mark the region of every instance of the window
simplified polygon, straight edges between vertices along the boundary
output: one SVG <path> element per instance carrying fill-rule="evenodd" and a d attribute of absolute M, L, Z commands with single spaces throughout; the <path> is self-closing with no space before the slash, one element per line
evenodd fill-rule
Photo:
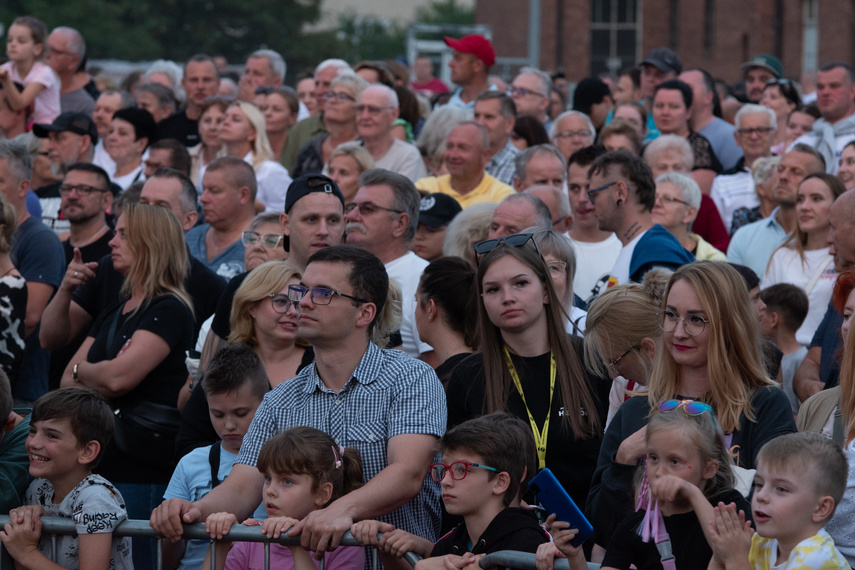
<path fill-rule="evenodd" d="M 637 65 L 641 39 L 639 17 L 639 2 L 635 0 L 591 0 L 591 74 L 595 75 L 605 72 L 617 73 L 624 68 Z"/>

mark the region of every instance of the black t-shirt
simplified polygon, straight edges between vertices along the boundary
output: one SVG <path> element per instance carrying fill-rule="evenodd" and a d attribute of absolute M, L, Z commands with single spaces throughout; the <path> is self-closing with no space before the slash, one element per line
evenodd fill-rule
<path fill-rule="evenodd" d="M 176 139 L 184 145 L 188 147 L 198 144 L 201 140 L 198 131 L 198 121 L 189 119 L 186 114 L 186 111 L 182 110 L 160 121 L 156 126 L 155 142 L 164 139 Z"/>
<path fill-rule="evenodd" d="M 447 385 L 453 372 L 457 366 L 459 364 L 473 354 L 471 353 L 459 353 L 461 354 L 452 355 L 437 367 L 435 371 L 443 386 Z"/>
<path fill-rule="evenodd" d="M 104 234 L 95 241 L 87 245 L 80 247 L 81 257 L 84 263 L 92 262 L 96 262 L 106 256 L 110 256 L 112 251 L 108 243 L 114 235 L 113 230 L 109 229 Z M 70 245 L 70 240 L 67 239 L 62 242 L 63 249 L 67 266 L 73 260 L 73 254 L 74 246 Z"/>
<path fill-rule="evenodd" d="M 234 297 L 237 290 L 249 274 L 251 272 L 247 271 L 232 278 L 226 285 L 218 302 L 211 326 L 211 330 L 222 339 L 227 340 L 230 334 L 230 318 Z"/>
<path fill-rule="evenodd" d="M 125 395 L 110 400 L 111 407 L 120 409 L 138 402 L 150 402 L 172 407 L 176 406 L 179 391 L 186 381 L 188 373 L 185 363 L 185 353 L 193 344 L 192 311 L 174 295 L 167 294 L 158 296 L 140 305 L 137 311 L 120 314 L 125 303 L 118 303 L 102 312 L 94 324 L 89 334 L 94 340 L 86 358 L 87 362 L 95 363 L 116 358 L 120 349 L 138 331 L 148 331 L 163 339 L 170 348 L 170 352 L 138 385 Z M 154 483 L 168 481 L 172 470 L 138 461 L 130 455 L 124 454 L 114 446 L 110 446 L 101 464 L 99 472 L 113 482 L 138 483 Z M 116 326 L 111 337 L 111 329 L 115 321 Z"/>
<path fill-rule="evenodd" d="M 580 507 L 585 504 L 600 448 L 602 437 L 592 437 L 585 439 L 576 439 L 570 429 L 563 426 L 562 421 L 565 411 L 561 396 L 560 387 L 556 384 L 551 411 L 550 426 L 547 438 L 546 463 L 561 484 L 571 497 Z M 476 353 L 459 364 L 453 371 L 446 389 L 448 408 L 448 425 L 449 429 L 467 420 L 484 414 L 485 388 L 485 377 L 481 353 Z M 512 355 L 512 360 L 518 374 L 530 410 L 539 429 L 543 428 L 549 404 L 550 353 L 535 357 L 525 358 Z M 570 336 L 570 341 L 578 356 L 596 408 L 593 412 L 598 414 L 601 426 L 605 425 L 611 382 L 604 378 L 593 376 L 584 371 L 581 338 Z M 529 426 L 529 421 L 525 406 L 517 390 L 512 386 L 507 403 L 507 411 L 520 418 Z"/>
<path fill-rule="evenodd" d="M 626 570 L 632 565 L 639 570 L 661 570 L 663 566 L 655 543 L 652 538 L 650 542 L 643 542 L 638 530 L 645 515 L 645 510 L 639 510 L 626 517 L 618 526 L 610 540 L 602 566 Z M 697 516 L 692 512 L 663 517 L 670 540 L 677 570 L 706 570 L 713 554 L 707 542 Z M 735 489 L 722 494 L 710 501 L 715 506 L 720 501 L 726 504 L 735 503 L 738 510 L 745 511 L 747 519 L 751 519 L 751 504 Z"/>

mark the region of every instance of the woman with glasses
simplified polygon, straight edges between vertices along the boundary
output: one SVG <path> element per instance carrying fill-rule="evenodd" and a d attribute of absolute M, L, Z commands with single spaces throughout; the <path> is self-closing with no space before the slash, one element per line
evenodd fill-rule
<path fill-rule="evenodd" d="M 785 78 L 780 79 L 774 78 L 768 81 L 759 102 L 763 106 L 772 109 L 775 113 L 777 120 L 777 126 L 771 152 L 776 155 L 781 155 L 785 149 L 787 133 L 787 122 L 791 113 L 802 108 L 801 98 L 793 82 Z"/>
<path fill-rule="evenodd" d="M 280 212 L 284 211 L 285 194 L 292 180 L 286 168 L 273 160 L 273 153 L 266 132 L 265 118 L 256 106 L 242 101 L 234 101 L 227 109 L 219 131 L 220 139 L 225 146 L 227 156 L 241 159 L 253 166 L 257 181 L 257 188 L 255 208 L 257 212 L 265 211 Z"/>
<path fill-rule="evenodd" d="M 477 283 L 481 299 L 478 305 L 481 344 L 480 351 L 456 366 L 450 377 L 447 390 L 449 428 L 471 418 L 498 411 L 508 411 L 530 425 L 537 445 L 539 468 L 549 467 L 573 499 L 581 506 L 586 498 L 600 445 L 607 406 L 609 381 L 585 373 L 581 339 L 567 335 L 561 305 L 547 266 L 530 234 L 517 234 L 476 244 L 475 249 L 478 254 Z"/>
<path fill-rule="evenodd" d="M 369 85 L 361 76 L 350 73 L 341 73 L 330 84 L 329 91 L 325 93 L 326 100 L 323 121 L 326 132 L 314 136 L 300 147 L 293 171 L 293 177 L 298 177 L 309 174 L 322 173 L 328 166 L 332 152 L 340 145 L 358 140 L 356 103 L 362 93 Z"/>
<path fill-rule="evenodd" d="M 696 260 L 726 261 L 725 254 L 713 246 L 701 236 L 691 232 L 692 225 L 698 215 L 702 194 L 696 182 L 688 176 L 674 172 L 670 172 L 659 176 L 656 180 L 656 193 L 655 204 L 652 211 L 652 219 L 655 224 L 660 224 L 673 234 L 684 248 L 695 256 Z"/>
<path fill-rule="evenodd" d="M 98 470 L 118 487 L 126 501 L 129 518 L 146 518 L 160 502 L 175 466 L 174 443 L 180 419 L 176 404 L 178 394 L 188 375 L 184 352 L 191 347 L 194 332 L 192 302 L 184 285 L 189 266 L 188 253 L 183 231 L 177 219 L 167 208 L 140 204 L 127 204 L 116 222 L 116 234 L 110 243 L 114 268 L 124 276 L 122 301 L 103 310 L 63 374 L 60 387 L 83 386 L 97 390 L 106 398 L 116 413 L 115 432 Z M 139 567 L 152 567 L 154 544 L 150 550 L 141 544 L 133 551 Z"/>
<path fill-rule="evenodd" d="M 829 220 L 830 209 L 836 198 L 846 191 L 844 185 L 836 176 L 824 173 L 816 173 L 806 176 L 799 186 L 796 201 L 797 226 L 795 230 L 770 258 L 762 284 L 763 288 L 780 283 L 790 283 L 803 289 L 808 296 L 809 308 L 806 318 L 796 333 L 796 338 L 801 345 L 809 346 L 816 330 L 825 315 L 837 275 L 827 239 L 830 225 Z"/>
<path fill-rule="evenodd" d="M 288 87 L 277 88 L 267 87 L 261 87 L 256 89 L 253 103 L 265 117 L 266 132 L 273 155 L 273 160 L 278 162 L 287 140 L 290 129 L 296 123 L 299 112 L 299 102 L 294 91 Z"/>
<path fill-rule="evenodd" d="M 753 470 L 757 453 L 764 443 L 778 436 L 796 431 L 787 397 L 766 374 L 760 352 L 757 316 L 750 303 L 744 280 L 737 271 L 726 263 L 705 261 L 692 263 L 678 268 L 670 278 L 665 294 L 665 301 L 658 315 L 658 323 L 663 332 L 654 360 L 646 392 L 629 399 L 620 407 L 606 431 L 586 510 L 595 529 L 597 544 L 604 545 L 620 520 L 632 511 L 634 473 L 646 455 L 645 434 L 649 413 L 661 401 L 673 399 L 690 399 L 702 401 L 712 406 L 717 421 L 726 435 L 727 445 L 737 467 Z M 747 494 L 749 481 L 741 489 Z"/>

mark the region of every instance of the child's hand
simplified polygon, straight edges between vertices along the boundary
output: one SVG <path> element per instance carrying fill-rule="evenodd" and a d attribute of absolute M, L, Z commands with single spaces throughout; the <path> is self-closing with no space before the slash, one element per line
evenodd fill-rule
<path fill-rule="evenodd" d="M 693 488 L 698 489 L 687 481 L 673 475 L 658 475 L 649 481 L 650 487 L 653 497 L 663 503 L 671 503 L 681 496 L 688 499 Z"/>
<path fill-rule="evenodd" d="M 210 535 L 212 539 L 222 539 L 229 531 L 232 525 L 238 524 L 234 514 L 225 512 L 220 512 L 209 515 L 205 522 L 205 531 Z"/>
<path fill-rule="evenodd" d="M 579 533 L 578 529 L 571 527 L 570 523 L 563 521 L 555 521 L 552 525 L 552 529 L 553 541 L 556 547 L 564 556 L 572 561 L 580 552 L 584 562 L 584 554 L 582 548 L 573 546 L 571 543 Z"/>
<path fill-rule="evenodd" d="M 24 507 L 10 512 L 10 523 L 5 525 L 4 530 L 0 531 L 0 540 L 13 558 L 20 563 L 26 565 L 25 560 L 34 554 L 38 554 L 38 544 L 42 528 L 42 523 L 36 509 Z M 20 511 L 23 516 L 19 519 L 16 511 Z"/>
<path fill-rule="evenodd" d="M 288 517 L 282 516 L 280 517 L 269 517 L 262 522 L 262 533 L 266 535 L 269 538 L 279 538 L 279 536 L 295 525 L 299 520 Z"/>
<path fill-rule="evenodd" d="M 23 523 L 25 514 L 28 512 L 35 517 L 40 517 L 46 514 L 43 508 L 39 505 L 25 505 L 11 510 L 10 513 L 10 519 L 14 520 L 19 524 Z"/>
<path fill-rule="evenodd" d="M 262 526 L 262 522 L 259 521 L 253 518 L 249 518 L 247 519 L 240 524 L 243 526 Z"/>
<path fill-rule="evenodd" d="M 393 525 L 376 520 L 366 519 L 353 524 L 351 528 L 351 533 L 354 538 L 362 544 L 366 546 L 379 546 L 378 534 L 392 531 L 396 528 Z"/>
<path fill-rule="evenodd" d="M 747 565 L 748 561 L 753 533 L 750 522 L 746 520 L 744 511 L 737 512 L 736 507 L 733 503 L 726 505 L 721 502 L 714 509 L 715 514 L 708 533 L 708 541 L 713 552 L 713 561 L 726 566 L 735 563 Z"/>
<path fill-rule="evenodd" d="M 410 551 L 424 554 L 425 546 L 425 540 L 408 532 L 398 529 L 394 529 L 389 531 L 384 532 L 379 544 L 380 550 L 398 558 L 404 558 L 402 557 Z"/>

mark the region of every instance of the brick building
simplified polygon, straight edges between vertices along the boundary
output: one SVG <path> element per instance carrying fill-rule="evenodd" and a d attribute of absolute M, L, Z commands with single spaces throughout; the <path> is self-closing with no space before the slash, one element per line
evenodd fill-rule
<path fill-rule="evenodd" d="M 681 57 L 685 67 L 700 67 L 731 83 L 741 80 L 740 63 L 761 52 L 771 53 L 781 58 L 786 76 L 798 79 L 803 71 L 814 70 L 823 62 L 838 59 L 853 65 L 855 50 L 855 3 L 846 0 L 761 0 L 540 0 L 540 69 L 551 70 L 561 65 L 572 82 L 608 70 L 616 71 L 637 64 L 650 49 L 660 46 L 672 47 Z M 476 22 L 491 26 L 498 57 L 527 57 L 529 8 L 529 0 L 476 0 Z"/>

